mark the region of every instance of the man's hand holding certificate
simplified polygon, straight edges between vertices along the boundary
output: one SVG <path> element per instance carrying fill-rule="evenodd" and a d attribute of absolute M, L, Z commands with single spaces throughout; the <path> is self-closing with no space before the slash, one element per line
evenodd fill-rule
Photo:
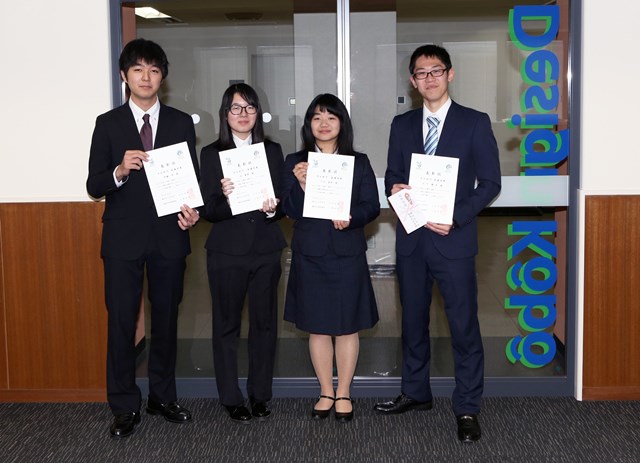
<path fill-rule="evenodd" d="M 309 152 L 303 213 L 303 217 L 349 221 L 353 179 L 354 157 L 345 155 Z"/>
<path fill-rule="evenodd" d="M 144 167 L 157 212 L 158 217 L 180 212 L 181 205 L 186 204 L 192 208 L 204 205 L 187 142 L 177 144 L 148 151 L 149 159 L 144 162 Z"/>
<path fill-rule="evenodd" d="M 270 174 L 264 143 L 258 143 L 228 150 L 222 151 L 219 154 L 224 177 L 233 181 L 233 191 L 228 197 L 230 207 L 233 215 L 240 214 L 261 209 L 265 200 L 272 198 L 275 200 L 275 194 Z"/>
<path fill-rule="evenodd" d="M 456 190 L 459 159 L 450 157 L 438 156 L 432 156 L 416 153 L 412 153 L 409 181 L 410 189 L 402 190 L 389 197 L 390 201 L 407 232 L 410 233 L 429 222 L 441 224 L 452 224 Z M 409 192 L 408 197 L 404 196 L 405 192 Z M 415 226 L 421 221 L 421 225 Z"/>

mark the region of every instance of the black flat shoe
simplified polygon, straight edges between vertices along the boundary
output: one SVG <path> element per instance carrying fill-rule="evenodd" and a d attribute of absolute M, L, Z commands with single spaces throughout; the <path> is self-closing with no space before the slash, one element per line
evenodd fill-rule
<path fill-rule="evenodd" d="M 112 425 L 110 427 L 110 432 L 111 436 L 118 438 L 122 438 L 126 437 L 130 435 L 134 432 L 136 424 L 140 423 L 141 418 L 139 412 L 132 412 L 128 413 L 119 414 L 115 415 Z"/>
<path fill-rule="evenodd" d="M 467 415 L 461 415 L 457 417 L 458 435 L 459 440 L 465 443 L 471 443 L 477 441 L 481 438 L 481 429 L 477 417 L 477 415 L 473 414 Z"/>
<path fill-rule="evenodd" d="M 354 416 L 353 407 L 353 402 L 351 398 L 347 397 L 339 397 L 335 399 L 335 401 L 344 400 L 350 401 L 352 404 L 352 410 L 349 412 L 339 412 L 335 411 L 335 419 L 340 423 L 346 423 L 352 420 Z"/>
<path fill-rule="evenodd" d="M 228 412 L 231 419 L 235 422 L 243 424 L 249 424 L 252 416 L 248 409 L 243 405 L 238 406 L 224 406 Z"/>
<path fill-rule="evenodd" d="M 434 406 L 432 401 L 421 402 L 413 399 L 404 394 L 402 394 L 395 399 L 390 401 L 378 403 L 374 406 L 374 411 L 384 414 L 400 414 L 412 410 L 430 410 Z"/>
<path fill-rule="evenodd" d="M 175 423 L 184 423 L 192 420 L 192 416 L 190 411 L 180 405 L 176 401 L 164 404 L 148 398 L 146 410 L 148 414 L 155 415 L 162 415 L 168 421 Z"/>
<path fill-rule="evenodd" d="M 312 409 L 311 416 L 314 419 L 324 419 L 328 417 L 334 405 L 332 403 L 332 406 L 328 409 L 321 410 L 314 408 Z M 320 395 L 318 399 L 318 400 L 322 398 L 328 399 L 333 401 L 337 400 L 333 397 L 324 395 Z"/>
<path fill-rule="evenodd" d="M 251 406 L 251 412 L 252 416 L 258 420 L 263 420 L 267 419 L 270 415 L 271 411 L 268 406 L 266 401 L 257 401 L 253 399 L 250 400 Z"/>

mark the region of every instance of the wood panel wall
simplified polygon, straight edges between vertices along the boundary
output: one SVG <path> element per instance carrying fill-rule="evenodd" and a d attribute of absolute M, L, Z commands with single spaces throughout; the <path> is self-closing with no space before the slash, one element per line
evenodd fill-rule
<path fill-rule="evenodd" d="M 0 401 L 104 401 L 106 397 L 106 310 L 104 302 L 103 274 L 99 251 L 103 203 L 38 203 L 0 204 Z"/>
<path fill-rule="evenodd" d="M 102 267 L 99 252 L 103 203 L 40 203 L 0 204 L 0 401 L 105 401 L 106 311 L 104 305 Z M 640 399 L 640 240 L 640 196 L 590 196 L 586 200 L 585 247 L 584 363 L 583 394 L 584 399 Z"/>
<path fill-rule="evenodd" d="M 586 198 L 584 306 L 584 364 L 583 395 L 584 399 L 640 399 L 640 196 L 591 196 Z"/>

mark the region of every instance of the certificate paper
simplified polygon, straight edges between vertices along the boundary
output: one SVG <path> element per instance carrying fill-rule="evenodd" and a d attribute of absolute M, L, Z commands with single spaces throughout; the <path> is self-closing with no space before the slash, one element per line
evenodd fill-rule
<path fill-rule="evenodd" d="M 354 156 L 308 152 L 308 164 L 303 212 L 303 217 L 336 220 L 349 220 L 354 166 Z"/>
<path fill-rule="evenodd" d="M 158 216 L 160 217 L 179 212 L 182 205 L 186 204 L 193 208 L 204 205 L 187 142 L 182 142 L 177 144 L 148 151 L 149 160 L 144 162 L 144 167 Z"/>
<path fill-rule="evenodd" d="M 413 189 L 403 189 L 388 197 L 390 203 L 407 233 L 408 234 L 425 225 L 428 220 L 427 212 L 424 209 L 417 207 L 417 202 L 412 196 Z"/>
<path fill-rule="evenodd" d="M 411 161 L 409 183 L 411 187 L 411 196 L 416 204 L 426 215 L 427 221 L 444 224 L 452 224 L 459 162 L 458 158 L 435 156 L 413 153 Z"/>
<path fill-rule="evenodd" d="M 266 199 L 275 198 L 275 194 L 271 179 L 264 143 L 256 143 L 258 144 L 246 145 L 238 148 L 222 151 L 219 154 L 224 177 L 230 179 L 234 185 L 234 189 L 228 197 L 230 207 L 233 215 L 239 214 L 260 209 Z"/>

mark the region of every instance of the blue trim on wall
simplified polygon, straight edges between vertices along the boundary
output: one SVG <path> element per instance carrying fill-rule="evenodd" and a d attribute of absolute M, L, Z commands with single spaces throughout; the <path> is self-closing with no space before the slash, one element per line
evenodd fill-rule
<path fill-rule="evenodd" d="M 121 0 L 109 0 L 110 30 L 110 46 L 112 87 L 112 107 L 120 106 L 123 103 L 121 93 L 121 81 L 119 77 L 119 67 L 118 63 L 120 54 L 123 46 L 122 41 L 122 19 Z"/>
<path fill-rule="evenodd" d="M 510 377 L 485 379 L 485 396 L 574 396 L 576 386 L 576 348 L 578 249 L 578 219 L 580 159 L 581 68 L 582 42 L 582 0 L 571 0 L 569 7 L 569 67 L 572 78 L 569 88 L 569 116 L 571 153 L 569 159 L 569 175 L 570 203 L 568 211 L 566 326 L 565 340 L 566 356 L 566 377 Z M 112 100 L 114 108 L 122 103 L 120 80 L 118 76 L 118 60 L 122 45 L 122 33 L 121 0 L 109 0 L 112 74 Z M 392 397 L 400 393 L 400 378 L 355 378 L 351 393 L 355 397 Z M 281 378 L 274 378 L 274 397 L 314 397 L 319 393 L 316 378 Z M 218 397 L 214 378 L 178 378 L 178 392 L 180 397 Z M 433 395 L 437 397 L 450 396 L 454 386 L 453 378 L 431 378 Z M 148 380 L 140 377 L 137 381 L 145 396 L 148 392 Z M 246 380 L 240 379 L 241 388 L 246 389 Z"/>
<path fill-rule="evenodd" d="M 579 263 L 578 221 L 581 148 L 580 143 L 581 129 L 580 125 L 581 103 L 581 91 L 582 21 L 582 0 L 571 0 L 570 4 L 569 33 L 569 68 L 572 79 L 569 88 L 569 111 L 570 139 L 569 172 L 569 185 L 570 199 L 568 211 L 568 229 L 566 281 L 567 285 L 565 336 L 565 348 L 567 387 L 566 395 L 576 396 L 577 374 L 576 362 L 577 358 L 576 340 L 578 303 L 577 298 Z"/>

